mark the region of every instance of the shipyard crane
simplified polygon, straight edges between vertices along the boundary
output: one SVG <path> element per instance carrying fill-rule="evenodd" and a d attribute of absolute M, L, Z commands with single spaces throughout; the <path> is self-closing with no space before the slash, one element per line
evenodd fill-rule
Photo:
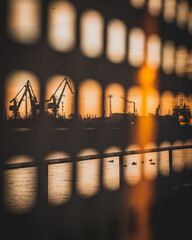
<path fill-rule="evenodd" d="M 160 113 L 159 114 L 160 110 L 160 106 L 159 104 L 155 111 L 155 116 L 158 117 Z"/>
<path fill-rule="evenodd" d="M 47 103 L 48 101 L 48 109 L 51 109 L 52 111 L 52 115 L 54 118 L 59 117 L 60 117 L 59 111 L 58 110 L 60 106 L 61 100 L 64 95 L 64 92 L 67 85 L 68 85 L 69 88 L 72 94 L 73 94 L 72 88 L 71 87 L 69 83 L 69 81 L 65 76 L 64 78 L 59 85 L 55 91 L 50 98 L 51 99 L 46 100 Z M 59 89 L 63 83 L 64 83 L 64 84 L 63 88 L 59 97 L 58 98 L 56 94 Z M 49 101 L 53 100 L 52 101 L 52 102 Z"/>
<path fill-rule="evenodd" d="M 125 102 L 126 104 L 126 102 L 134 104 L 133 105 L 133 110 L 135 116 L 136 114 L 135 102 L 134 101 L 130 101 L 123 97 L 121 97 Z M 125 113 L 125 110 L 124 111 Z"/>
<path fill-rule="evenodd" d="M 16 95 L 10 102 L 10 103 L 14 102 L 12 103 L 14 104 L 9 106 L 9 110 L 12 111 L 12 119 L 19 119 L 21 118 L 19 110 L 22 102 L 25 101 L 26 103 L 26 119 L 27 117 L 27 93 L 29 93 L 29 97 L 31 106 L 31 113 L 30 117 L 35 118 L 37 115 L 39 109 L 39 105 L 36 97 L 33 90 L 32 85 L 31 85 L 29 80 L 28 79 L 25 85 L 24 85 Z M 22 96 L 19 101 L 17 99 L 20 94 L 24 89 Z M 24 98 L 25 96 L 25 100 Z"/>

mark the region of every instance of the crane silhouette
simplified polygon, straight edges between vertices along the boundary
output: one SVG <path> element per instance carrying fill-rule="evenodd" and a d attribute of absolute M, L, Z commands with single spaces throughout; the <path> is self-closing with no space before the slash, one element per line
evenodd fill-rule
<path fill-rule="evenodd" d="M 69 83 L 69 81 L 65 76 L 55 91 L 50 98 L 51 99 L 49 99 L 44 102 L 48 102 L 48 109 L 51 109 L 52 113 L 52 116 L 55 118 L 59 118 L 61 117 L 59 113 L 59 109 L 62 97 L 64 96 L 64 92 L 67 85 L 68 86 L 72 94 L 73 94 L 72 88 L 71 87 Z M 59 96 L 58 98 L 56 94 L 59 89 L 64 82 L 63 90 L 62 88 L 62 90 Z M 52 103 L 51 101 L 52 99 Z"/>
<path fill-rule="evenodd" d="M 29 93 L 29 97 L 31 106 L 31 112 L 29 116 L 32 118 L 33 118 L 37 117 L 39 108 L 39 104 L 35 95 L 31 84 L 29 80 L 28 79 L 25 85 L 24 85 L 16 95 L 10 102 L 10 103 L 14 102 L 12 103 L 14 104 L 9 106 L 9 110 L 12 111 L 12 115 L 11 118 L 14 119 L 19 119 L 21 118 L 19 110 L 22 102 L 25 101 L 26 103 L 26 107 L 25 114 L 27 119 L 28 114 L 27 105 L 27 101 L 28 95 Z M 23 94 L 19 101 L 17 99 L 20 94 L 23 90 L 24 90 Z M 25 96 L 25 100 L 24 98 Z"/>
<path fill-rule="evenodd" d="M 130 101 L 125 98 L 122 96 L 121 97 L 125 102 L 126 104 L 126 102 L 134 104 L 133 105 L 133 111 L 135 115 L 136 113 L 135 102 L 134 101 Z M 126 113 L 125 107 L 124 109 L 124 113 Z"/>

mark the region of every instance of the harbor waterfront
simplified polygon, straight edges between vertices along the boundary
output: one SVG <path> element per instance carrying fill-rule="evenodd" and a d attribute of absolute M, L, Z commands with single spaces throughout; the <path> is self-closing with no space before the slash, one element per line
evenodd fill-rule
<path fill-rule="evenodd" d="M 0 235 L 1 240 L 182 240 L 192 239 L 191 221 L 192 213 L 192 47 L 192 2 L 186 0 L 0 0 L 0 60 L 1 64 L 0 79 L 0 213 L 1 228 Z"/>

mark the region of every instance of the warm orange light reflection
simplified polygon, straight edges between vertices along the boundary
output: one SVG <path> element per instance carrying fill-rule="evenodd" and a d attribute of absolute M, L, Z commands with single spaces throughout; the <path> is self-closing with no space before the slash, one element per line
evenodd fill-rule
<path fill-rule="evenodd" d="M 148 113 L 155 114 L 155 111 L 159 104 L 159 94 L 157 90 L 153 88 L 152 88 L 148 90 L 146 97 L 146 113 L 147 115 L 150 114 Z"/>
<path fill-rule="evenodd" d="M 134 155 L 130 155 L 124 156 L 124 165 L 126 165 L 126 168 L 124 168 L 124 175 L 125 179 L 129 184 L 134 185 L 138 183 L 141 179 L 141 154 L 132 154 Z M 126 151 L 140 150 L 140 147 L 137 145 L 130 145 L 127 149 L 126 147 Z"/>
<path fill-rule="evenodd" d="M 148 9 L 151 15 L 155 16 L 159 15 L 159 14 L 161 10 L 161 3 L 162 5 L 161 0 L 149 0 L 148 3 Z"/>
<path fill-rule="evenodd" d="M 111 61 L 115 63 L 119 63 L 123 61 L 125 59 L 126 49 L 126 27 L 124 23 L 121 20 L 117 19 L 113 19 L 108 23 L 107 30 L 107 47 L 106 52 L 107 58 Z"/>
<path fill-rule="evenodd" d="M 56 50 L 65 52 L 69 51 L 74 47 L 75 43 L 75 28 L 76 14 L 74 6 L 70 3 L 66 1 L 54 1 L 49 7 L 48 36 L 48 40 L 50 45 Z"/>
<path fill-rule="evenodd" d="M 110 101 L 108 96 L 111 95 L 112 95 L 111 102 L 111 109 L 112 113 L 123 113 L 124 111 L 124 99 L 122 99 L 122 97 L 124 98 L 125 96 L 125 91 L 122 85 L 117 83 L 113 83 L 109 85 L 108 85 L 105 91 L 105 114 L 106 116 L 110 116 Z"/>
<path fill-rule="evenodd" d="M 173 95 L 170 91 L 167 91 L 163 92 L 163 93 L 161 97 L 161 111 L 160 111 L 162 115 L 168 115 L 173 113 L 174 99 Z"/>
<path fill-rule="evenodd" d="M 158 68 L 160 64 L 160 60 L 161 46 L 161 42 L 159 36 L 155 34 L 151 34 L 148 39 L 147 46 L 147 64 L 152 67 Z"/>
<path fill-rule="evenodd" d="M 167 74 L 171 74 L 173 72 L 175 63 L 175 47 L 174 42 L 173 42 L 169 40 L 165 42 L 163 49 L 163 54 L 162 65 L 163 71 Z"/>
<path fill-rule="evenodd" d="M 130 88 L 129 88 L 127 92 L 127 99 L 131 101 L 135 102 L 136 112 L 139 115 L 141 115 L 142 111 L 142 91 L 140 87 L 134 86 Z M 129 111 L 130 109 L 128 108 L 132 106 L 129 105 L 131 104 L 127 105 L 127 109 L 128 113 Z M 130 111 L 131 112 L 132 112 L 134 111 Z"/>
<path fill-rule="evenodd" d="M 155 85 L 156 80 L 157 76 L 157 72 L 155 68 L 153 67 L 151 67 L 147 65 L 146 65 L 144 66 L 140 69 L 140 70 L 138 74 L 139 82 L 142 88 L 146 90 L 150 88 L 153 88 Z"/>
<path fill-rule="evenodd" d="M 174 21 L 176 13 L 176 0 L 164 0 L 164 18 L 167 23 L 172 23 Z"/>
<path fill-rule="evenodd" d="M 119 182 L 120 178 L 119 173 L 119 157 L 113 157 L 109 158 L 104 158 L 103 161 L 103 183 L 105 188 L 112 191 L 117 190 L 119 187 Z M 104 153 L 106 153 L 121 152 L 121 150 L 117 147 L 111 147 L 104 151 Z M 121 167 L 123 167 L 122 165 Z"/>
<path fill-rule="evenodd" d="M 130 0 L 131 4 L 136 8 L 140 8 L 144 6 L 145 2 L 145 0 Z"/>
<path fill-rule="evenodd" d="M 98 192 L 99 188 L 99 173 L 100 163 L 100 159 L 92 159 L 94 160 L 89 160 L 81 161 L 77 162 L 77 190 L 80 195 L 85 197 L 89 197 L 92 196 Z M 84 156 L 98 154 L 98 152 L 93 149 L 84 149 L 86 150 L 82 150 L 78 155 L 79 156 Z"/>
<path fill-rule="evenodd" d="M 177 48 L 176 55 L 176 61 L 175 68 L 176 74 L 180 77 L 184 77 L 186 71 L 187 55 L 187 50 L 185 46 L 180 46 Z"/>
<path fill-rule="evenodd" d="M 36 167 L 31 167 L 29 168 L 25 168 L 6 170 L 4 173 L 4 188 L 5 190 L 4 195 L 4 199 L 6 207 L 11 211 L 17 213 L 24 213 L 28 211 L 34 206 L 36 198 L 36 193 L 37 175 L 37 171 Z M 34 161 L 28 156 L 16 156 L 7 161 L 7 165 L 8 164 L 30 162 Z"/>
<path fill-rule="evenodd" d="M 149 142 L 155 141 L 156 132 L 154 119 L 151 115 L 148 115 L 149 112 L 149 110 L 151 114 L 153 110 L 157 107 L 158 107 L 159 97 L 157 90 L 155 88 L 157 84 L 156 85 L 157 77 L 157 72 L 155 68 L 150 67 L 146 65 L 146 66 L 142 67 L 138 74 L 139 80 L 140 85 L 142 89 L 142 98 L 141 115 L 144 116 L 149 116 L 144 118 L 144 117 L 139 119 L 140 123 L 140 125 L 138 131 L 139 137 L 138 135 L 139 143 L 142 144 L 146 144 Z M 155 104 L 156 106 L 151 102 L 155 99 Z"/>
<path fill-rule="evenodd" d="M 185 28 L 186 25 L 188 20 L 188 16 L 189 4 L 187 0 L 181 0 L 183 1 L 179 1 L 177 4 L 177 23 L 178 27 L 182 29 Z"/>
<path fill-rule="evenodd" d="M 168 176 L 169 174 L 169 151 L 161 151 L 160 153 L 159 151 L 160 157 L 160 167 L 159 165 L 160 173 L 164 176 Z M 162 143 L 161 143 L 159 147 L 162 148 L 167 147 L 171 147 L 171 146 L 170 142 L 166 141 Z"/>
<path fill-rule="evenodd" d="M 69 118 L 71 113 L 74 113 L 74 105 L 75 91 L 75 87 L 73 82 L 68 76 L 62 75 L 55 75 L 50 78 L 49 78 L 47 82 L 46 89 L 45 99 L 48 100 L 54 93 L 64 78 L 65 77 L 67 78 L 72 89 L 73 93 L 73 95 L 71 92 L 68 86 L 66 86 L 65 90 L 60 103 L 59 108 L 59 113 L 62 117 L 67 118 Z M 57 98 L 57 102 L 62 92 L 64 85 L 64 83 L 63 83 L 56 93 Z M 49 112 L 52 110 L 47 108 L 47 103 L 45 103 L 45 110 Z"/>
<path fill-rule="evenodd" d="M 54 205 L 58 205 L 64 203 L 69 199 L 71 195 L 72 179 L 72 163 L 63 163 L 59 164 L 52 164 L 48 166 L 48 202 Z M 66 154 L 62 152 L 53 152 L 47 156 L 45 160 L 67 158 L 70 157 Z"/>
<path fill-rule="evenodd" d="M 40 33 L 40 2 L 37 0 L 10 0 L 9 2 L 8 17 L 8 27 L 7 25 L 9 35 L 15 40 L 21 43 L 27 44 L 31 44 L 37 41 L 39 37 Z"/>
<path fill-rule="evenodd" d="M 131 65 L 135 67 L 138 67 L 143 64 L 144 59 L 144 55 L 145 39 L 145 35 L 143 30 L 139 28 L 134 28 L 130 31 L 129 38 L 129 46 L 128 59 Z"/>
<path fill-rule="evenodd" d="M 23 87 L 26 83 L 28 79 L 29 80 L 32 86 L 35 95 L 36 95 L 38 102 L 40 98 L 40 94 L 39 83 L 37 77 L 32 73 L 28 71 L 20 70 L 18 70 L 13 72 L 7 77 L 6 81 L 5 98 L 5 118 L 7 118 L 11 117 L 12 113 L 12 111 L 9 111 L 9 106 L 14 104 L 9 102 L 14 98 L 15 98 L 18 93 Z M 26 101 L 22 101 L 19 111 L 21 115 L 21 117 L 25 117 L 26 111 L 25 107 L 25 102 Z M 27 113 L 30 114 L 31 103 L 29 98 L 27 98 L 27 104 L 28 106 Z M 19 102 L 24 92 L 24 90 L 18 95 L 17 100 Z M 25 100 L 25 96 L 24 99 Z"/>
<path fill-rule="evenodd" d="M 172 153 L 172 158 L 173 170 L 176 172 L 181 172 L 183 169 L 185 164 L 184 160 L 183 151 L 182 149 L 180 150 L 173 150 Z M 178 140 L 174 142 L 173 146 L 182 146 L 183 144 L 184 143 L 180 140 Z"/>
<path fill-rule="evenodd" d="M 192 148 L 187 148 L 189 149 L 185 149 L 184 152 L 185 166 L 190 169 L 192 168 Z M 192 145 L 192 140 L 190 139 L 186 141 L 184 145 Z"/>
<path fill-rule="evenodd" d="M 102 114 L 102 89 L 100 84 L 96 81 L 92 79 L 87 79 L 80 84 L 79 91 L 78 101 L 79 105 L 79 111 L 83 118 L 84 117 L 100 117 Z"/>
<path fill-rule="evenodd" d="M 151 153 L 145 153 L 144 156 L 144 175 L 146 179 L 150 180 L 154 180 L 156 178 L 157 174 L 157 168 L 158 170 L 157 166 L 158 162 L 157 161 L 158 157 L 158 153 L 157 152 L 153 152 Z M 149 144 L 146 144 L 144 148 L 147 149 L 157 148 L 156 144 L 152 143 L 147 143 Z"/>

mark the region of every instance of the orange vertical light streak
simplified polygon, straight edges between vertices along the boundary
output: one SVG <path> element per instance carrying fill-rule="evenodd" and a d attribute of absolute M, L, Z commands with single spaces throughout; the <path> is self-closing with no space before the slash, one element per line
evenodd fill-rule
<path fill-rule="evenodd" d="M 151 224 L 150 219 L 150 210 L 152 206 L 154 197 L 154 180 L 149 178 L 147 179 L 144 178 L 144 164 L 141 164 L 141 181 L 136 185 L 132 186 L 124 187 L 124 202 L 123 215 L 124 219 L 123 232 L 123 240 L 149 240 L 153 239 L 153 233 Z M 139 115 L 139 120 L 140 124 L 135 134 L 135 139 L 138 145 L 142 148 L 149 143 L 154 143 L 155 145 L 157 134 L 157 125 L 155 121 L 155 118 L 152 114 L 147 116 L 148 112 L 147 102 L 149 95 L 153 92 L 157 92 L 158 86 L 158 70 L 159 64 L 155 65 L 151 65 L 147 64 L 147 60 L 145 56 L 145 64 L 140 68 L 138 72 L 136 81 L 140 88 L 142 92 L 141 117 Z M 158 22 L 151 18 L 149 15 L 145 14 L 144 23 L 144 28 L 147 36 L 157 33 L 158 26 Z M 127 218 L 129 222 L 133 221 L 131 216 L 133 215 L 135 220 L 132 223 L 133 225 L 135 221 L 135 230 L 131 232 L 127 226 Z M 144 156 L 143 154 L 140 161 L 144 160 Z M 156 55 L 156 52 L 152 53 Z M 148 47 L 148 52 L 150 49 Z M 146 56 L 149 54 L 147 52 Z"/>

